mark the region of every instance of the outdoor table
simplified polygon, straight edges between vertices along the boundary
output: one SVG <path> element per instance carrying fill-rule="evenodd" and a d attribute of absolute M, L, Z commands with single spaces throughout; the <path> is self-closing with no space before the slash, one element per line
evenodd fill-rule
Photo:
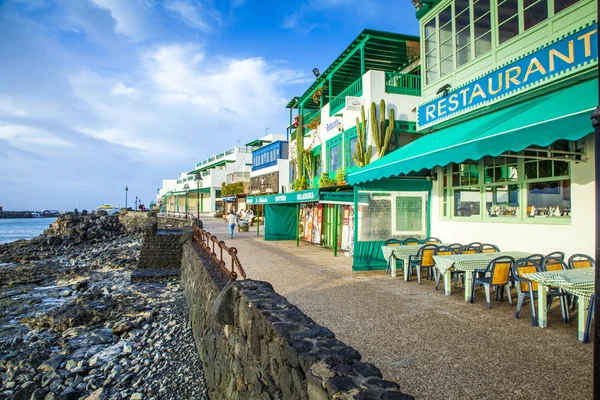
<path fill-rule="evenodd" d="M 397 259 L 401 260 L 403 264 L 404 276 L 404 280 L 408 282 L 408 273 L 409 269 L 408 266 L 409 256 L 416 256 L 418 252 L 425 244 L 419 244 L 417 245 L 410 245 L 388 246 L 382 246 L 383 254 L 386 262 L 390 262 L 390 256 L 391 258 L 390 268 L 392 277 L 396 277 L 396 271 L 397 267 L 396 262 Z M 441 244 L 435 244 L 438 246 L 443 246 L 448 245 L 443 243 Z"/>
<path fill-rule="evenodd" d="M 594 293 L 594 268 L 582 268 L 576 269 L 542 272 L 523 274 L 525 278 L 538 283 L 538 324 L 540 328 L 547 328 L 547 297 L 548 287 L 556 287 L 564 290 L 571 294 L 579 296 L 578 305 L 578 337 L 580 341 L 583 341 L 585 330 L 585 326 L 588 314 L 588 308 L 591 295 Z"/>
<path fill-rule="evenodd" d="M 472 282 L 475 269 L 485 269 L 491 260 L 503 256 L 509 256 L 515 259 L 527 257 L 533 253 L 514 251 L 506 251 L 504 252 L 498 252 L 469 254 L 447 255 L 434 255 L 433 257 L 437 268 L 444 278 L 444 291 L 445 295 L 451 295 L 451 270 L 452 266 L 456 270 L 465 272 L 465 281 L 464 285 L 465 301 L 470 301 L 472 289 Z"/>

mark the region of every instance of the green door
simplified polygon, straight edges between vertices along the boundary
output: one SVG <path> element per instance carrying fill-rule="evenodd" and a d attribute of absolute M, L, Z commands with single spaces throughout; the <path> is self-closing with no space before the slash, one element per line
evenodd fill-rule
<path fill-rule="evenodd" d="M 339 248 L 341 236 L 342 219 L 340 214 L 341 208 L 338 204 L 323 204 L 323 230 L 324 236 L 323 241 L 323 245 L 332 249 Z"/>

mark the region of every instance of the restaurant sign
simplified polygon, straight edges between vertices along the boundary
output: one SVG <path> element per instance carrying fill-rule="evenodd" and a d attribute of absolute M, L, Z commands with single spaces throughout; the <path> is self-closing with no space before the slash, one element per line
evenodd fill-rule
<path fill-rule="evenodd" d="M 536 84 L 555 76 L 575 71 L 579 66 L 588 65 L 593 61 L 597 62 L 598 54 L 598 45 L 597 22 L 580 30 L 542 47 L 513 62 L 512 62 L 458 88 L 448 90 L 445 94 L 419 106 L 417 115 L 419 129 L 430 126 L 475 108 L 492 103 L 512 93 L 529 88 Z"/>
<path fill-rule="evenodd" d="M 247 204 L 254 205 L 260 204 L 295 203 L 310 202 L 314 202 L 318 201 L 319 197 L 319 189 L 310 189 L 305 191 L 277 194 L 273 195 L 255 196 L 250 196 L 246 198 Z"/>

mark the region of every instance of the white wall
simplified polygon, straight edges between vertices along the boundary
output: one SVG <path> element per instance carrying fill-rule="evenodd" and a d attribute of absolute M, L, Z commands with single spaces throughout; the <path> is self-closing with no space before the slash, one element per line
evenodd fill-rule
<path fill-rule="evenodd" d="M 595 250 L 595 188 L 594 184 L 593 135 L 589 135 L 585 139 L 586 154 L 589 160 L 585 163 L 572 163 L 571 198 L 571 225 L 542 224 L 543 219 L 535 219 L 535 223 L 516 223 L 451 220 L 441 220 L 440 215 L 442 203 L 440 193 L 441 179 L 433 185 L 431 211 L 431 235 L 440 239 L 445 242 L 457 242 L 463 244 L 474 242 L 480 242 L 496 244 L 502 250 L 512 250 L 546 254 L 555 251 L 562 251 L 566 252 L 567 257 L 575 253 L 582 253 L 594 256 Z M 441 170 L 437 173 L 441 177 Z"/>

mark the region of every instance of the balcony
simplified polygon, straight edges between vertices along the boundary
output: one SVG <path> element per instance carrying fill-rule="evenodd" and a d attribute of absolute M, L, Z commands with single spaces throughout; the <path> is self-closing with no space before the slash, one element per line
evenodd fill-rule
<path fill-rule="evenodd" d="M 362 80 L 362 76 L 358 79 L 332 99 L 330 103 L 330 116 L 334 116 L 338 112 L 346 107 L 346 96 L 353 96 L 358 97 L 362 96 L 363 92 Z"/>
<path fill-rule="evenodd" d="M 392 72 L 385 72 L 385 89 L 386 93 L 416 96 L 421 96 L 421 77 L 416 75 L 410 75 Z"/>
<path fill-rule="evenodd" d="M 252 153 L 252 171 L 254 171 L 277 165 L 277 160 L 282 159 L 288 159 L 289 147 L 288 142 L 284 141 L 277 141 L 262 147 L 256 150 Z"/>

